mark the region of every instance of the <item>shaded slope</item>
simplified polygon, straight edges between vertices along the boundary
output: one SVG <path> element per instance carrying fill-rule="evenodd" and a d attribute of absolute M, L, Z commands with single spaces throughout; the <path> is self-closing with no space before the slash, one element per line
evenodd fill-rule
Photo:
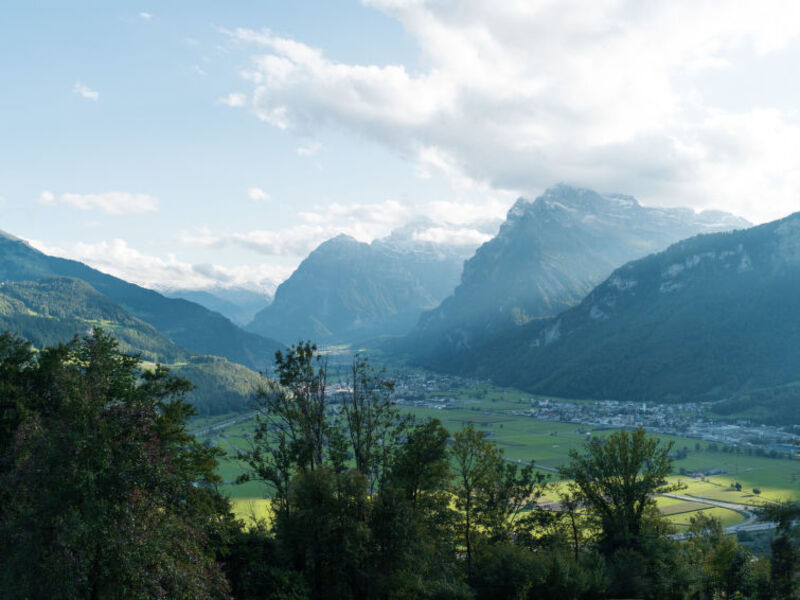
<path fill-rule="evenodd" d="M 103 273 L 79 262 L 45 255 L 17 238 L 0 233 L 0 281 L 25 281 L 57 276 L 76 278 L 86 282 L 99 292 L 128 310 L 135 316 L 148 323 L 179 345 L 197 353 L 221 356 L 254 368 L 262 368 L 271 361 L 274 351 L 282 346 L 272 339 L 243 331 L 221 315 L 189 301 L 167 298 L 156 292 Z"/>
<path fill-rule="evenodd" d="M 0 331 L 10 330 L 31 341 L 39 348 L 71 340 L 76 335 L 86 335 L 94 326 L 102 327 L 116 338 L 122 351 L 129 354 L 139 354 L 144 361 L 157 362 L 168 365 L 173 372 L 188 379 L 197 387 L 187 397 L 202 416 L 249 409 L 254 392 L 265 381 L 261 375 L 243 366 L 218 357 L 196 355 L 180 347 L 147 323 L 133 316 L 121 306 L 99 293 L 84 281 L 70 278 L 49 278 L 36 281 L 0 283 Z"/>
<path fill-rule="evenodd" d="M 668 250 L 622 266 L 575 307 L 554 318 L 528 325 L 510 339 L 491 341 L 449 367 L 487 375 L 500 382 L 536 392 L 558 396 L 663 401 L 723 398 L 740 391 L 782 385 L 800 378 L 800 213 L 779 221 L 737 232 L 698 236 L 671 246 Z"/>
<path fill-rule="evenodd" d="M 413 240 L 413 232 L 400 232 L 367 245 L 344 234 L 324 242 L 303 261 L 289 279 L 278 287 L 272 304 L 256 315 L 248 330 L 256 332 L 269 332 L 284 343 L 292 343 L 302 338 L 324 343 L 361 341 L 376 336 L 405 333 L 414 326 L 422 311 L 435 306 L 455 287 L 467 249 L 441 246 Z"/>
<path fill-rule="evenodd" d="M 561 185 L 550 189 L 533 202 L 521 199 L 513 206 L 499 232 L 493 239 L 481 246 L 465 264 L 459 287 L 439 307 L 422 315 L 417 328 L 406 342 L 406 348 L 420 363 L 440 367 L 453 360 L 454 356 L 495 337 L 513 335 L 512 330 L 533 320 L 555 315 L 578 302 L 615 268 L 631 260 L 665 248 L 671 243 L 701 232 L 726 230 L 749 225 L 744 220 L 719 212 L 694 213 L 691 209 L 663 209 L 643 207 L 631 196 L 603 195 L 587 190 Z"/>

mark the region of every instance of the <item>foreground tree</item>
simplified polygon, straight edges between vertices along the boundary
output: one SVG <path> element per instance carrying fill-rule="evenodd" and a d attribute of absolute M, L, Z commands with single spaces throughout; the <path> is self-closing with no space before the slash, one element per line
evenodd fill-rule
<path fill-rule="evenodd" d="M 587 442 L 584 453 L 570 452 L 570 463 L 561 469 L 562 477 L 572 480 L 571 491 L 581 504 L 585 506 L 596 520 L 600 530 L 597 548 L 605 558 L 609 577 L 612 581 L 611 592 L 623 596 L 643 596 L 651 598 L 680 598 L 684 592 L 680 574 L 686 567 L 682 561 L 676 543 L 669 538 L 670 527 L 660 516 L 655 506 L 654 494 L 677 490 L 680 486 L 668 484 L 666 478 L 671 472 L 670 451 L 673 443 L 663 445 L 640 429 L 633 432 L 623 430 L 612 433 L 606 439 L 594 438 Z"/>
<path fill-rule="evenodd" d="M 344 434 L 349 442 L 356 470 L 368 479 L 370 493 L 374 492 L 377 481 L 387 471 L 393 449 L 405 431 L 410 419 L 401 415 L 392 401 L 394 382 L 386 379 L 383 372 L 377 372 L 371 368 L 367 359 L 357 353 L 353 359 L 345 385 L 346 391 L 342 395 L 342 407 L 346 422 Z"/>
<path fill-rule="evenodd" d="M 491 544 L 512 538 L 516 522 L 525 508 L 530 508 L 541 494 L 544 478 L 535 472 L 532 464 L 520 466 L 505 459 L 501 450 L 471 424 L 455 434 L 451 450 L 455 501 L 461 515 L 461 527 L 465 551 L 467 578 L 471 579 L 475 535 L 477 530 Z"/>
<path fill-rule="evenodd" d="M 185 424 L 193 409 L 183 399 L 191 384 L 168 374 L 163 368 L 142 372 L 136 358 L 119 353 L 115 340 L 98 329 L 89 337 L 25 356 L 17 339 L 6 336 L 0 340 L 0 368 L 16 388 L 14 413 L 4 413 L 4 426 L 12 442 L 0 449 L 0 591 L 2 598 L 204 598 L 227 597 L 227 584 L 216 563 L 215 552 L 230 532 L 227 502 L 215 492 L 215 451 L 202 447 L 186 432 Z"/>
<path fill-rule="evenodd" d="M 660 445 L 657 439 L 648 437 L 644 431 L 640 429 L 633 432 L 623 430 L 612 433 L 607 439 L 593 438 L 585 445 L 585 453 L 581 454 L 574 450 L 570 452 L 570 463 L 561 469 L 561 476 L 572 481 L 571 487 L 574 493 L 599 519 L 602 530 L 601 545 L 610 551 L 640 543 L 645 523 L 646 509 L 656 504 L 651 495 L 677 490 L 679 486 L 667 484 L 666 477 L 671 473 L 671 461 L 669 455 L 673 444 Z"/>
<path fill-rule="evenodd" d="M 258 410 L 253 448 L 243 457 L 252 470 L 238 479 L 240 483 L 250 480 L 259 480 L 267 485 L 276 504 L 274 508 L 282 515 L 289 512 L 290 483 L 294 474 L 312 471 L 323 466 L 326 441 L 331 428 L 327 413 L 329 399 L 327 393 L 327 364 L 323 357 L 317 354 L 317 347 L 309 342 L 301 343 L 285 352 L 276 351 L 275 365 L 278 378 L 278 385 L 271 384 L 258 392 L 256 400 Z"/>
<path fill-rule="evenodd" d="M 758 585 L 757 577 L 753 569 L 753 557 L 749 550 L 739 545 L 735 536 L 727 536 L 719 519 L 698 514 L 691 517 L 686 541 L 682 549 L 693 570 L 692 597 L 709 600 L 735 598 L 739 595 L 750 598 L 756 592 Z"/>
<path fill-rule="evenodd" d="M 800 504 L 793 502 L 783 502 L 766 506 L 762 515 L 767 519 L 778 523 L 778 528 L 775 537 L 770 544 L 772 590 L 776 597 L 792 600 L 800 598 L 800 551 L 797 540 L 796 522 L 800 519 Z"/>

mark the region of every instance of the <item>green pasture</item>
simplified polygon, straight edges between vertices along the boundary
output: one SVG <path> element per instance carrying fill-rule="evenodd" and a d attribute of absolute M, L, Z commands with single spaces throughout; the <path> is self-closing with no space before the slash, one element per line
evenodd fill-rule
<path fill-rule="evenodd" d="M 610 429 L 593 429 L 585 425 L 544 421 L 511 413 L 529 408 L 530 395 L 517 391 L 483 385 L 472 388 L 458 388 L 435 393 L 430 395 L 457 399 L 447 403 L 447 409 L 402 407 L 420 420 L 438 418 L 449 431 L 454 432 L 470 423 L 487 434 L 502 449 L 509 461 L 532 462 L 543 468 L 551 480 L 557 479 L 557 474 L 550 471 L 568 462 L 570 450 L 580 450 L 588 437 L 609 435 Z M 698 497 L 757 506 L 764 503 L 788 499 L 800 499 L 800 461 L 709 451 L 707 442 L 699 441 L 700 449 L 696 450 L 697 439 L 658 435 L 664 442 L 673 441 L 675 451 L 687 448 L 687 457 L 674 462 L 674 480 L 686 486 L 680 493 Z M 248 449 L 255 424 L 253 419 L 199 436 L 201 440 L 210 440 L 228 454 L 220 462 L 219 473 L 226 484 L 223 489 L 234 499 L 264 498 L 267 494 L 265 487 L 257 482 L 231 485 L 247 468 L 236 456 L 239 449 Z M 192 420 L 191 429 L 199 432 L 231 421 L 242 416 L 234 414 Z M 688 473 L 724 469 L 726 474 L 709 476 L 702 480 L 679 475 L 681 467 Z M 730 483 L 741 483 L 742 491 L 737 491 Z M 740 518 L 738 513 L 732 513 L 727 520 Z M 752 488 L 760 488 L 761 495 L 754 494 Z M 555 491 L 548 491 L 547 496 L 555 496 Z M 715 509 L 715 514 L 727 509 Z"/>

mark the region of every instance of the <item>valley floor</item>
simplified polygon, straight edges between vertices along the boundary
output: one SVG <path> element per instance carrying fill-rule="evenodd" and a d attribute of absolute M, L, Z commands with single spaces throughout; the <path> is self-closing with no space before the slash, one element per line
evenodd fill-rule
<path fill-rule="evenodd" d="M 718 444 L 693 438 L 655 433 L 663 440 L 673 442 L 673 452 L 679 454 L 674 461 L 673 481 L 686 486 L 673 496 L 658 498 L 659 510 L 680 529 L 688 526 L 690 517 L 701 512 L 719 517 L 730 531 L 753 526 L 751 510 L 766 503 L 800 498 L 800 462 L 795 459 L 750 455 L 740 446 L 738 452 L 732 444 L 725 453 Z M 535 463 L 553 484 L 547 495 L 554 499 L 560 486 L 557 469 L 567 461 L 570 450 L 579 450 L 589 436 L 606 436 L 615 428 L 542 420 L 527 414 L 531 405 L 531 395 L 514 390 L 472 383 L 444 390 L 442 385 L 431 385 L 413 400 L 403 399 L 404 408 L 419 419 L 437 418 L 452 432 L 472 422 L 502 448 L 509 460 Z M 269 493 L 262 484 L 255 482 L 236 485 L 234 480 L 245 471 L 245 465 L 236 458 L 238 451 L 248 449 L 255 424 L 253 412 L 193 420 L 192 429 L 201 440 L 217 445 L 228 453 L 220 463 L 219 472 L 232 499 L 236 515 L 245 520 L 269 516 L 269 502 L 263 498 Z"/>

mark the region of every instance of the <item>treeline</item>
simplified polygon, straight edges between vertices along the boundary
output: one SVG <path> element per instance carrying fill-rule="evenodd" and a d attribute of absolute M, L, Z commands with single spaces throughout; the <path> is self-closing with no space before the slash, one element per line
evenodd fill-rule
<path fill-rule="evenodd" d="M 417 422 L 399 413 L 391 400 L 393 386 L 363 358 L 356 356 L 344 385 L 331 386 L 325 361 L 308 342 L 276 355 L 277 382 L 258 393 L 259 416 L 251 450 L 244 456 L 250 471 L 243 479 L 262 480 L 271 499 L 271 518 L 248 527 L 234 519 L 214 473 L 219 452 L 197 442 L 185 429 L 193 410 L 184 399 L 191 385 L 161 368 L 145 372 L 103 332 L 35 353 L 26 341 L 8 334 L 0 335 L 0 598 L 55 598 L 422 599 L 733 598 L 797 598 L 800 553 L 791 527 L 799 512 L 794 505 L 778 506 L 779 532 L 772 543 L 771 556 L 756 558 L 725 533 L 717 520 L 697 516 L 681 541 L 657 511 L 651 494 L 669 490 L 670 448 L 636 430 L 592 439 L 560 473 L 571 484 L 553 485 L 529 466 L 508 461 L 484 433 L 469 426 L 451 436 L 437 420 Z M 535 502 L 544 496 L 556 502 L 546 509 Z"/>

